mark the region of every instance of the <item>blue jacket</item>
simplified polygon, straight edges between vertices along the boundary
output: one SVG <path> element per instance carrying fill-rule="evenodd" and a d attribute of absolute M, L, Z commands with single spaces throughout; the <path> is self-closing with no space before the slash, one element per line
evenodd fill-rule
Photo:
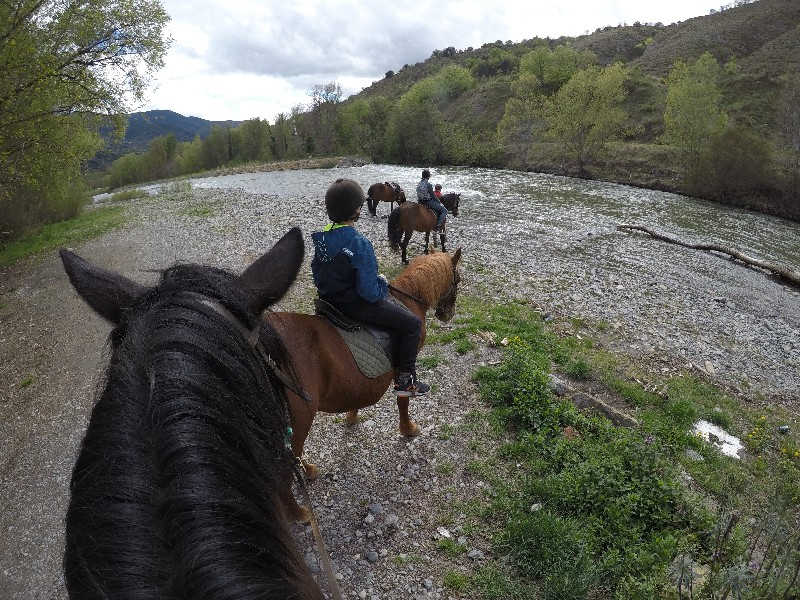
<path fill-rule="evenodd" d="M 315 252 L 311 265 L 314 282 L 321 298 L 335 304 L 351 302 L 360 299 L 370 302 L 377 302 L 387 294 L 388 286 L 386 281 L 379 277 L 377 260 L 371 242 L 354 228 L 350 226 L 328 225 L 324 230 L 312 234 Z"/>

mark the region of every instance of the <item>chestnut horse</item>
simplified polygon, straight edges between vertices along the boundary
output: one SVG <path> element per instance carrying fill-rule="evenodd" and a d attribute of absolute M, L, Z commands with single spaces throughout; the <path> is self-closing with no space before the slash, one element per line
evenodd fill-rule
<path fill-rule="evenodd" d="M 408 263 L 407 254 L 407 247 L 414 231 L 425 233 L 425 253 L 428 253 L 430 233 L 436 226 L 437 220 L 437 214 L 431 209 L 419 203 L 411 202 L 399 206 L 390 213 L 388 224 L 388 238 L 390 246 L 395 252 L 402 250 L 401 259 L 403 263 Z M 449 215 L 458 216 L 460 200 L 460 193 L 449 193 L 442 196 L 439 200 L 447 208 Z M 445 245 L 446 239 L 446 219 L 439 236 L 443 252 L 446 251 Z M 434 235 L 433 243 L 436 248 L 436 240 Z"/>
<path fill-rule="evenodd" d="M 74 288 L 90 307 L 114 326 L 110 336 L 111 355 L 103 390 L 93 410 L 73 472 L 65 524 L 66 538 L 63 566 L 68 595 L 74 599 L 207 598 L 324 600 L 324 596 L 310 572 L 286 521 L 296 505 L 291 489 L 292 475 L 302 478 L 301 471 L 288 446 L 290 411 L 306 412 L 302 402 L 289 406 L 282 383 L 289 357 L 280 337 L 257 315 L 285 294 L 303 261 L 303 236 L 296 227 L 239 276 L 214 268 L 182 263 L 165 270 L 156 286 L 148 288 L 113 272 L 93 266 L 68 250 L 61 250 L 62 263 Z"/>
<path fill-rule="evenodd" d="M 302 460 L 304 445 L 316 412 L 340 413 L 347 412 L 346 424 L 357 424 L 359 410 L 376 404 L 392 383 L 396 370 L 370 379 L 362 374 L 337 329 L 323 316 L 306 314 L 279 312 L 267 312 L 264 317 L 285 341 L 302 390 L 306 394 L 307 402 L 289 389 L 288 394 L 291 407 L 293 434 L 291 444 L 294 454 Z M 390 293 L 423 321 L 420 349 L 424 343 L 426 334 L 425 321 L 426 313 L 433 308 L 438 319 L 445 322 L 453 318 L 460 275 L 458 269 L 461 258 L 461 247 L 452 255 L 442 252 L 417 257 L 397 278 L 390 282 Z M 420 428 L 409 416 L 409 397 L 397 397 L 400 434 L 413 437 L 420 433 Z M 315 465 L 303 461 L 306 475 L 310 480 L 319 473 Z M 308 515 L 306 510 L 297 506 L 296 519 L 307 521 Z"/>
<path fill-rule="evenodd" d="M 369 212 L 373 216 L 377 216 L 377 206 L 380 201 L 390 202 L 390 211 L 394 209 L 394 201 L 401 205 L 406 202 L 406 197 L 405 193 L 396 182 L 386 182 L 384 183 L 375 183 L 370 186 L 367 193 L 367 204 Z"/>

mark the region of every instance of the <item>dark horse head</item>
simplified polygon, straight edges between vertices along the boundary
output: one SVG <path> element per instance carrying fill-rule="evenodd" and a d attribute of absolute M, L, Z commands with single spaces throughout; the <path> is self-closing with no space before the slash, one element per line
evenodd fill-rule
<path fill-rule="evenodd" d="M 287 526 L 283 508 L 296 466 L 287 441 L 290 415 L 283 386 L 262 358 L 268 354 L 285 368 L 287 352 L 274 331 L 258 317 L 265 308 L 283 297 L 304 259 L 301 231 L 292 229 L 269 251 L 238 276 L 213 268 L 187 264 L 167 268 L 156 287 L 146 288 L 120 275 L 91 265 L 71 252 L 61 250 L 63 264 L 73 286 L 90 307 L 113 324 L 110 361 L 103 390 L 95 406 L 73 471 L 66 522 L 65 580 L 71 598 L 294 598 L 323 599 Z"/>
<path fill-rule="evenodd" d="M 448 212 L 454 216 L 458 216 L 459 207 L 460 199 L 460 193 L 448 193 L 443 195 L 440 199 L 443 205 L 447 208 Z"/>

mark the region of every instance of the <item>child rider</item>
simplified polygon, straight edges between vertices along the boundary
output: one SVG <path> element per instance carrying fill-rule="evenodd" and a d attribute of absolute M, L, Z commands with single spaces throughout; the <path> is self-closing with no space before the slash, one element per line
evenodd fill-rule
<path fill-rule="evenodd" d="M 372 244 L 366 237 L 355 229 L 354 224 L 359 218 L 365 195 L 358 183 L 349 179 L 337 179 L 328 189 L 325 195 L 325 209 L 331 221 L 322 231 L 312 233 L 315 251 L 311 266 L 313 278 L 320 297 L 334 306 L 346 316 L 396 332 L 399 339 L 398 366 L 400 371 L 394 380 L 394 394 L 405 397 L 425 395 L 431 387 L 417 380 L 416 362 L 422 327 L 421 320 L 404 306 L 388 295 L 388 283 L 385 277 L 378 273 L 378 265 Z"/>

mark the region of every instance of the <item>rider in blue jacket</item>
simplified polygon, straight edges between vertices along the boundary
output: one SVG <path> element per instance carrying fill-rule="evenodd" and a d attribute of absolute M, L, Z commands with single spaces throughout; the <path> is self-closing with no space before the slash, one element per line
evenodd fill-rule
<path fill-rule="evenodd" d="M 437 219 L 436 230 L 441 232 L 448 212 L 445 206 L 441 203 L 436 195 L 432 186 L 429 181 L 431 173 L 427 168 L 422 171 L 422 178 L 418 184 L 416 189 L 418 202 L 437 212 Z"/>
<path fill-rule="evenodd" d="M 404 306 L 388 295 L 388 283 L 385 277 L 379 274 L 377 261 L 372 243 L 353 226 L 358 219 L 366 196 L 359 184 L 349 179 L 337 179 L 328 189 L 325 196 L 326 211 L 331 221 L 323 230 L 312 234 L 315 251 L 311 266 L 313 278 L 320 297 L 350 318 L 395 331 L 399 339 L 398 366 L 399 372 L 394 381 L 394 391 L 399 396 L 416 396 L 426 394 L 431 388 L 416 379 L 416 361 L 422 326 L 421 320 Z"/>

